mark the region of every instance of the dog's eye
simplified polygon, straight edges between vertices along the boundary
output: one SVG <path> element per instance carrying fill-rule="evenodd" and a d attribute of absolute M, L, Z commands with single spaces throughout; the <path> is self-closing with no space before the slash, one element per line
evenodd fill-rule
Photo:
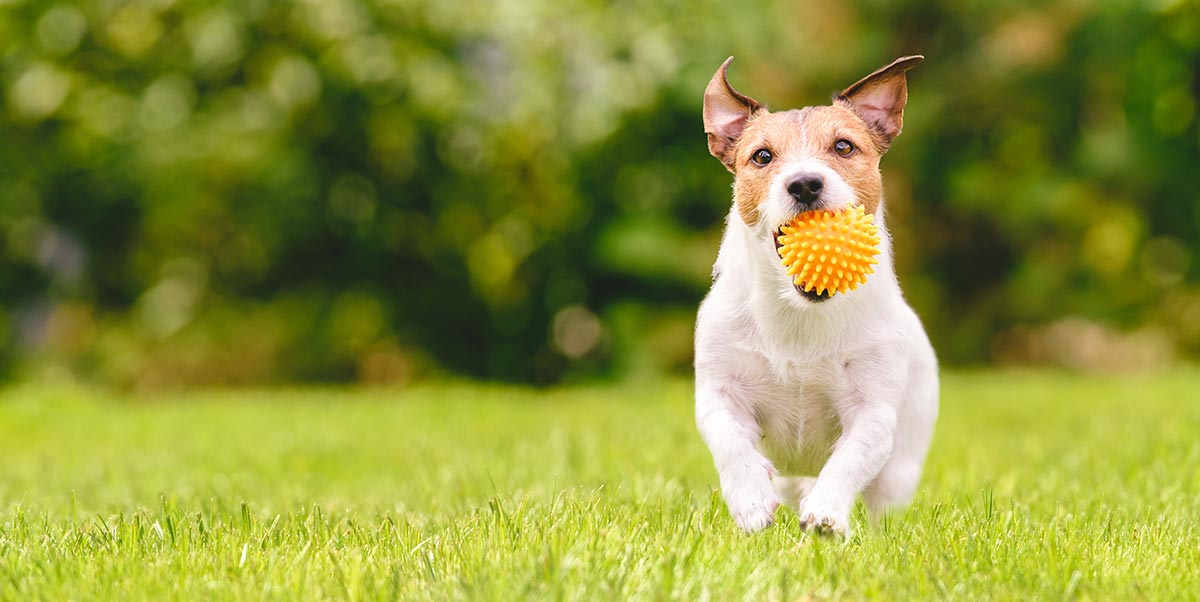
<path fill-rule="evenodd" d="M 834 149 L 837 154 L 843 157 L 848 157 L 855 151 L 855 147 L 848 140 L 840 139 L 834 143 Z"/>
<path fill-rule="evenodd" d="M 771 162 L 773 157 L 770 151 L 764 148 L 756 151 L 755 152 L 752 157 L 752 161 L 759 166 L 764 166 Z"/>

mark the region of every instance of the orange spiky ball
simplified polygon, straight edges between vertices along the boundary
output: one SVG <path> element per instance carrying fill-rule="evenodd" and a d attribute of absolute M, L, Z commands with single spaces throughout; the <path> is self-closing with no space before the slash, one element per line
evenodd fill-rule
<path fill-rule="evenodd" d="M 783 226 L 777 239 L 779 245 L 777 250 L 788 275 L 794 277 L 794 283 L 805 291 L 820 294 L 846 293 L 865 283 L 867 275 L 874 273 L 875 257 L 879 252 L 880 239 L 878 226 L 873 224 L 873 215 L 867 215 L 861 205 L 839 211 L 819 210 L 802 213 L 790 223 Z"/>

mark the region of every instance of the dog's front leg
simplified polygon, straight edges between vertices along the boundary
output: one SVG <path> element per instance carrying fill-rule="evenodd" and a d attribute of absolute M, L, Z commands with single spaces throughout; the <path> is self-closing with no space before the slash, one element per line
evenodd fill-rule
<path fill-rule="evenodd" d="M 711 453 L 719 476 L 721 491 L 730 513 L 737 525 L 746 532 L 754 532 L 765 528 L 773 523 L 775 510 L 780 504 L 780 498 L 772 482 L 775 472 L 773 465 L 754 445 L 761 435 L 758 425 L 746 409 L 730 400 L 717 386 L 697 386 L 696 410 L 697 426 Z"/>
<path fill-rule="evenodd" d="M 849 395 L 838 404 L 838 412 L 842 425 L 842 432 L 830 457 L 820 472 L 810 492 L 799 504 L 801 524 L 804 529 L 850 536 L 850 514 L 856 497 L 882 470 L 891 454 L 896 426 L 901 388 L 895 375 L 876 362 L 870 362 L 870 366 L 847 364 L 847 374 L 851 383 Z"/>

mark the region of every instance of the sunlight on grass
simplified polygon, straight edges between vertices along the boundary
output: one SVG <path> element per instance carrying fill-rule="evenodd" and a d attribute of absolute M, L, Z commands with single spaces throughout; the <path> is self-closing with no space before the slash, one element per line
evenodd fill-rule
<path fill-rule="evenodd" d="M 153 399 L 112 397 L 81 390 L 12 389 L 0 398 L 0 598 L 222 599 L 673 598 L 749 599 L 842 598 L 1186 598 L 1200 591 L 1200 537 L 1194 524 L 1200 510 L 1200 382 L 1191 371 L 1157 377 L 1096 379 L 1040 373 L 955 374 L 945 377 L 942 416 L 923 486 L 912 509 L 871 528 L 856 511 L 854 537 L 844 544 L 801 534 L 794 513 L 781 509 L 777 526 L 755 537 L 738 533 L 714 490 L 716 474 L 693 426 L 688 383 L 565 389 L 548 392 L 453 384 L 405 391 L 307 390 L 195 394 Z"/>

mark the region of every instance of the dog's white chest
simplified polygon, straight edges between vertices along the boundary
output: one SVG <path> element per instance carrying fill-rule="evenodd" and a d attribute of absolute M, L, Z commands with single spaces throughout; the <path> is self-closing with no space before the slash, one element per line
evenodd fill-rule
<path fill-rule="evenodd" d="M 834 399 L 844 399 L 850 384 L 844 373 L 843 362 L 830 358 L 822 360 L 763 368 L 771 372 L 771 378 L 764 378 L 750 403 L 762 433 L 759 448 L 783 474 L 815 474 L 828 458 L 841 431 L 841 425 Z"/>

